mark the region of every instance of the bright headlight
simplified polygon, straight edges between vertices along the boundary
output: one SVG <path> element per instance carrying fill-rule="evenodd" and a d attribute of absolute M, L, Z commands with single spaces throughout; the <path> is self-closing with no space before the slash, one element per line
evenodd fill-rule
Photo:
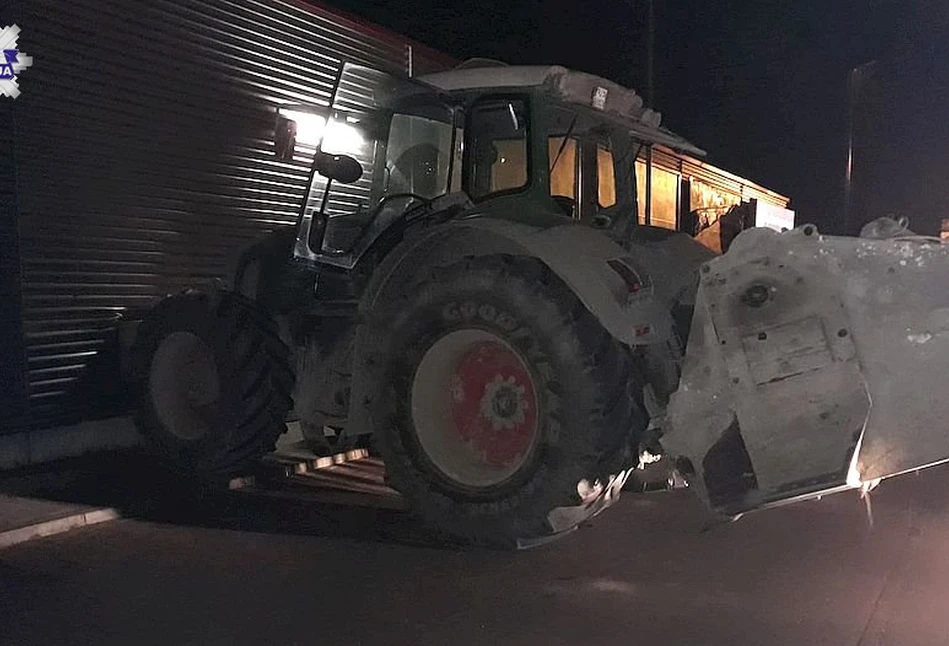
<path fill-rule="evenodd" d="M 280 109 L 279 114 L 282 116 L 295 122 L 297 126 L 296 133 L 296 140 L 298 143 L 315 146 L 320 143 L 326 129 L 326 119 L 318 115 L 301 111 Z"/>
<path fill-rule="evenodd" d="M 334 153 L 353 154 L 361 151 L 365 144 L 365 140 L 359 130 L 351 125 L 340 121 L 333 121 L 326 127 L 324 137 L 322 149 L 325 152 Z"/>

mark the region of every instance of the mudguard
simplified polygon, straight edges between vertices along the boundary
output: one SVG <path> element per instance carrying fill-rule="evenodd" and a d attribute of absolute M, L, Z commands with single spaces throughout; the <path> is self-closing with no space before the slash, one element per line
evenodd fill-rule
<path fill-rule="evenodd" d="M 520 255 L 535 257 L 549 267 L 577 296 L 584 305 L 616 339 L 629 345 L 646 345 L 666 340 L 672 328 L 669 307 L 657 293 L 650 273 L 639 258 L 620 247 L 602 232 L 574 223 L 542 229 L 501 219 L 481 218 L 459 222 L 456 226 L 469 228 L 468 240 L 479 237 L 496 238 L 501 237 L 517 247 Z"/>
<path fill-rule="evenodd" d="M 383 274 L 372 289 L 369 298 L 373 300 L 385 291 L 390 278 L 399 276 L 421 265 L 438 267 L 458 261 L 465 257 L 500 253 L 535 257 L 546 265 L 571 288 L 581 301 L 616 339 L 630 345 L 646 345 L 666 340 L 671 330 L 671 319 L 661 286 L 658 291 L 642 258 L 623 249 L 602 232 L 574 223 L 544 228 L 493 218 L 478 217 L 456 221 L 433 228 L 402 243 L 390 256 L 377 273 Z"/>
<path fill-rule="evenodd" d="M 667 237 L 629 252 L 616 244 L 604 233 L 579 224 L 567 224 L 545 228 L 494 218 L 479 218 L 460 220 L 418 231 L 390 251 L 377 269 L 361 303 L 361 310 L 373 307 L 377 300 L 398 291 L 393 285 L 421 267 L 439 267 L 457 262 L 467 256 L 506 254 L 534 257 L 544 263 L 571 288 L 585 306 L 617 340 L 630 345 L 660 344 L 669 339 L 673 329 L 671 302 L 689 285 L 694 290 L 694 280 L 689 280 L 690 268 L 696 272 L 706 257 L 704 250 L 695 255 L 699 245 Z M 347 433 L 361 433 L 371 427 L 366 403 L 373 394 L 371 371 L 365 365 L 365 349 L 379 341 L 369 338 L 364 326 L 359 326 L 356 338 L 352 398 Z M 659 273 L 663 279 L 653 279 L 652 265 L 663 268 Z M 667 271 L 676 275 L 676 280 L 664 275 Z M 679 249 L 684 243 L 689 249 Z"/>
<path fill-rule="evenodd" d="M 704 266 L 680 386 L 669 402 L 662 443 L 667 452 L 680 457 L 690 483 L 715 511 L 733 514 L 846 489 L 874 486 L 880 479 L 946 461 L 949 456 L 949 399 L 943 391 L 949 360 L 949 247 L 918 237 L 883 240 L 820 236 L 812 225 L 781 234 L 765 229 L 751 229 L 738 235 L 729 252 Z"/>

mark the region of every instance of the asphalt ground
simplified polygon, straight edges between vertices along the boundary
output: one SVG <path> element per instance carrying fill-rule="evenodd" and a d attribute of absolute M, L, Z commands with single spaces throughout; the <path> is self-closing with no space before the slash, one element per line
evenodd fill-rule
<path fill-rule="evenodd" d="M 123 466 L 48 479 L 45 495 L 118 508 L 125 518 L 0 550 L 0 644 L 452 644 L 572 645 L 577 644 L 848 644 L 883 645 L 949 644 L 949 469 L 939 468 L 885 482 L 871 494 L 872 524 L 866 503 L 855 492 L 750 515 L 735 523 L 708 526 L 701 504 L 687 491 L 629 495 L 587 527 L 553 544 L 514 554 L 447 544 L 399 509 L 311 500 L 306 496 L 279 498 L 241 493 L 197 496 L 133 460 Z"/>

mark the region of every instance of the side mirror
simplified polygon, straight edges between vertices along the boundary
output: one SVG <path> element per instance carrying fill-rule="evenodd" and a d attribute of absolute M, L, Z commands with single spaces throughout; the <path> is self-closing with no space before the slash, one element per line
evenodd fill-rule
<path fill-rule="evenodd" d="M 320 174 L 334 181 L 346 184 L 357 182 L 362 177 L 363 171 L 361 164 L 354 158 L 350 156 L 342 154 L 332 154 L 318 151 L 314 164 L 316 171 Z"/>
<path fill-rule="evenodd" d="M 274 137 L 275 153 L 278 160 L 290 163 L 293 159 L 296 144 L 297 134 L 297 122 L 280 115 L 278 115 L 276 120 Z"/>

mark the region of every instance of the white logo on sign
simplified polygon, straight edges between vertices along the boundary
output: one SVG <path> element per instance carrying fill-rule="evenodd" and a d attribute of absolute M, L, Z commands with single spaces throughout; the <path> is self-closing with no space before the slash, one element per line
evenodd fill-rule
<path fill-rule="evenodd" d="M 0 94 L 16 99 L 20 93 L 17 83 L 17 76 L 32 65 L 33 59 L 17 49 L 17 40 L 21 29 L 16 24 L 4 28 L 0 33 Z"/>

